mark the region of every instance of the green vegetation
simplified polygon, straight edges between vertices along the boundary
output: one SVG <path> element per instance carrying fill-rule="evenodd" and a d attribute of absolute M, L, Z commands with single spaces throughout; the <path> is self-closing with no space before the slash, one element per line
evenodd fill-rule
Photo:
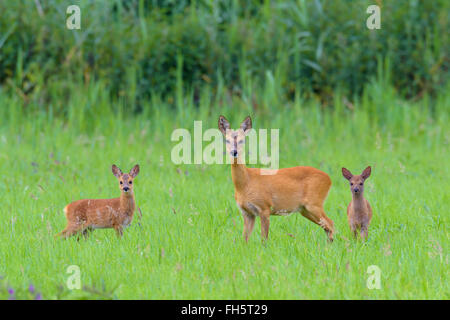
<path fill-rule="evenodd" d="M 205 91 L 198 109 L 187 96 L 183 100 L 186 106 L 178 113 L 167 109 L 161 101 L 149 105 L 148 112 L 137 117 L 129 114 L 119 105 L 119 112 L 97 86 L 74 90 L 67 102 L 69 117 L 61 120 L 44 111 L 27 117 L 21 113 L 20 99 L 1 96 L 0 167 L 2 202 L 0 232 L 0 273 L 12 288 L 25 288 L 32 282 L 42 293 L 44 299 L 61 297 L 172 298 L 276 298 L 392 298 L 449 298 L 448 263 L 449 187 L 450 171 L 445 159 L 449 158 L 449 94 L 441 96 L 431 110 L 426 99 L 416 103 L 407 103 L 374 86 L 350 110 L 337 100 L 333 111 L 323 112 L 319 105 L 298 99 L 293 103 L 273 105 L 267 89 L 258 93 L 279 110 L 270 114 L 264 110 L 252 112 L 255 128 L 280 128 L 280 166 L 312 165 L 330 174 L 334 184 L 324 207 L 336 226 L 337 234 L 334 244 L 327 244 L 325 232 L 300 215 L 272 218 L 269 241 L 265 247 L 260 243 L 259 223 L 248 244 L 242 240 L 242 219 L 234 202 L 230 168 L 226 165 L 174 165 L 170 160 L 172 129 L 183 127 L 192 130 L 194 120 L 203 120 L 203 128 L 216 127 L 219 112 L 227 115 L 236 126 L 250 110 L 237 98 L 225 106 Z M 119 241 L 112 230 L 96 230 L 88 240 L 55 240 L 54 235 L 66 226 L 62 208 L 72 200 L 88 197 L 113 197 L 119 194 L 117 182 L 110 170 L 112 162 L 126 169 L 138 162 L 142 167 L 135 184 L 136 201 L 142 212 L 142 220 L 137 217 Z M 356 172 L 372 164 L 373 172 L 366 184 L 366 196 L 375 212 L 366 244 L 353 240 L 346 220 L 346 207 L 351 197 L 347 181 L 341 176 L 340 169 L 345 166 Z M 67 280 L 66 267 L 77 264 L 81 269 L 82 284 L 94 291 L 104 287 L 108 294 L 62 290 Z M 369 290 L 366 286 L 368 265 L 378 265 L 382 272 L 382 290 Z"/>
<path fill-rule="evenodd" d="M 42 16 L 33 1 L 0 1 L 0 82 L 13 92 L 22 94 L 42 108 L 64 109 L 63 105 L 54 105 L 53 96 L 55 89 L 67 95 L 73 82 L 89 84 L 98 79 L 106 81 L 108 93 L 128 100 L 134 111 L 141 111 L 144 101 L 154 94 L 162 95 L 167 103 L 174 105 L 178 69 L 182 69 L 183 82 L 196 98 L 205 86 L 215 87 L 222 85 L 233 94 L 244 95 L 243 88 L 249 89 L 262 86 L 274 77 L 281 89 L 279 98 L 294 100 L 296 90 L 301 92 L 303 97 L 315 96 L 330 104 L 335 90 L 339 88 L 351 101 L 354 95 L 360 95 L 366 82 L 377 74 L 377 58 L 389 58 L 396 71 L 392 75 L 392 83 L 402 96 L 414 99 L 443 88 L 448 77 L 450 48 L 448 36 L 450 3 L 446 0 L 424 1 L 382 1 L 382 29 L 370 30 L 366 27 L 367 7 L 377 1 L 362 0 L 266 1 L 257 0 L 229 1 L 172 1 L 112 0 L 80 1 L 41 0 Z M 69 30 L 65 28 L 66 9 L 69 4 L 79 4 L 82 12 L 81 30 Z"/>
<path fill-rule="evenodd" d="M 365 27 L 367 1 L 74 1 L 82 6 L 82 30 L 65 30 L 65 2 L 61 1 L 0 1 L 0 299 L 116 298 L 131 299 L 450 299 L 449 263 L 450 127 L 450 86 L 448 82 L 448 1 L 383 1 L 381 30 L 369 31 Z M 268 243 L 261 245 L 259 219 L 248 244 L 242 238 L 243 221 L 235 203 L 229 165 L 173 165 L 171 133 L 178 128 L 192 129 L 194 120 L 203 120 L 203 129 L 216 128 L 218 115 L 224 114 L 235 127 L 250 113 L 255 129 L 280 129 L 280 167 L 311 165 L 328 173 L 334 182 L 324 208 L 337 229 L 334 243 L 328 245 L 324 231 L 300 215 L 272 218 Z M 95 230 L 88 239 L 58 239 L 53 236 L 65 227 L 64 205 L 80 198 L 107 198 L 119 196 L 119 188 L 110 168 L 113 162 L 126 171 L 138 162 L 142 168 L 134 187 L 139 212 L 120 240 L 113 230 Z M 347 223 L 346 208 L 351 198 L 347 181 L 340 174 L 343 165 L 355 173 L 371 164 L 373 173 L 365 185 L 365 194 L 374 212 L 368 242 L 354 241 Z M 68 290 L 66 269 L 71 265 L 80 266 L 82 290 Z M 367 289 L 367 267 L 375 265 L 381 269 L 381 290 Z M 42 16 L 36 8 L 36 2 L 42 4 Z"/>

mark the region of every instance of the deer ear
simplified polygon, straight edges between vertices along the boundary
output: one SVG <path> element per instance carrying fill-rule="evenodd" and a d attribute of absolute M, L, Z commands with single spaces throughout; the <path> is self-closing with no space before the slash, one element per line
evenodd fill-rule
<path fill-rule="evenodd" d="M 140 170 L 140 168 L 138 164 L 136 164 L 130 171 L 129 175 L 133 177 L 133 178 L 137 176 Z"/>
<path fill-rule="evenodd" d="M 114 163 L 112 166 L 112 172 L 114 175 L 115 176 L 118 178 L 120 178 L 122 175 L 123 174 L 120 168 L 118 168 Z"/>
<path fill-rule="evenodd" d="M 368 166 L 363 172 L 361 175 L 364 180 L 366 180 L 371 174 L 371 166 Z"/>
<path fill-rule="evenodd" d="M 344 177 L 348 180 L 350 180 L 351 179 L 353 175 L 352 174 L 348 169 L 344 168 L 342 168 L 342 173 Z"/>
<path fill-rule="evenodd" d="M 228 130 L 230 129 L 230 125 L 229 122 L 224 116 L 220 115 L 218 122 L 218 126 L 219 130 L 223 133 L 224 136 L 226 134 L 226 130 Z"/>
<path fill-rule="evenodd" d="M 240 128 L 244 131 L 245 134 L 249 133 L 248 132 L 252 127 L 252 121 L 250 117 L 251 116 L 247 116 L 243 122 L 242 123 Z"/>

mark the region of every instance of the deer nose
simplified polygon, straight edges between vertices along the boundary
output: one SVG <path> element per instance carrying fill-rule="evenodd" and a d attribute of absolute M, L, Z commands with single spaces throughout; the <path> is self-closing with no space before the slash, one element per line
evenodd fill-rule
<path fill-rule="evenodd" d="M 355 188 L 354 191 L 356 193 L 360 190 L 357 188 Z"/>
<path fill-rule="evenodd" d="M 234 150 L 230 153 L 232 153 L 232 156 L 236 157 L 238 153 L 237 150 Z"/>
<path fill-rule="evenodd" d="M 126 192 L 129 191 L 129 187 L 125 187 L 122 189 Z"/>

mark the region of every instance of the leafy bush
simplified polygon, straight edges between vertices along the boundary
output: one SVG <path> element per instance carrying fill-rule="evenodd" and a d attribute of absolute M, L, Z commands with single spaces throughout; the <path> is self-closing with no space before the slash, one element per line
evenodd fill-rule
<path fill-rule="evenodd" d="M 317 96 L 323 101 L 331 101 L 336 88 L 349 97 L 361 95 L 367 82 L 379 73 L 380 62 L 389 61 L 389 80 L 399 93 L 408 98 L 419 97 L 445 88 L 449 66 L 448 19 L 449 1 L 374 1 L 381 6 L 381 30 L 369 30 L 366 26 L 366 9 L 373 1 L 334 1 L 330 0 L 302 1 L 171 1 L 114 0 L 73 1 L 81 7 L 82 21 L 81 30 L 68 30 L 65 23 L 67 3 L 55 0 L 41 1 L 0 1 L 0 83 L 7 89 L 27 100 L 31 99 L 48 108 L 56 91 L 70 94 L 70 83 L 76 82 L 88 84 L 99 79 L 105 82 L 110 95 L 122 97 L 139 108 L 153 93 L 173 102 L 178 84 L 198 96 L 204 86 L 216 88 L 221 85 L 237 94 L 248 91 L 255 86 L 263 87 L 272 76 L 276 79 L 280 88 L 279 94 L 290 100 L 299 92 L 306 96 Z"/>

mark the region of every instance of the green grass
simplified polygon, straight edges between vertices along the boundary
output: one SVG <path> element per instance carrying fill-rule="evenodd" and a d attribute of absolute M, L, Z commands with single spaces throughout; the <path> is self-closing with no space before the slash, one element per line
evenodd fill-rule
<path fill-rule="evenodd" d="M 223 100 L 212 99 L 206 89 L 197 108 L 189 98 L 179 98 L 180 113 L 172 111 L 156 98 L 150 102 L 145 112 L 137 116 L 128 114 L 126 105 L 108 100 L 98 87 L 73 92 L 71 96 L 54 100 L 67 105 L 68 113 L 57 117 L 50 111 L 44 113 L 0 92 L 0 192 L 1 196 L 0 251 L 1 298 L 7 298 L 6 287 L 15 288 L 24 298 L 28 285 L 32 283 L 45 299 L 63 298 L 178 299 L 449 299 L 448 231 L 450 191 L 448 106 L 450 102 L 448 93 L 432 103 L 425 98 L 416 103 L 399 101 L 391 91 L 378 89 L 374 84 L 350 110 L 337 98 L 333 109 L 323 111 L 315 102 L 298 99 L 292 103 L 280 103 L 252 111 L 245 100 L 235 97 Z M 337 233 L 334 243 L 328 245 L 324 231 L 298 214 L 287 217 L 272 217 L 268 242 L 264 247 L 260 240 L 259 219 L 248 244 L 242 239 L 243 222 L 235 203 L 229 165 L 174 165 L 170 160 L 172 129 L 183 127 L 192 130 L 194 120 L 203 120 L 203 128 L 216 127 L 218 114 L 225 114 L 236 127 L 248 112 L 252 115 L 254 128 L 280 128 L 280 167 L 311 165 L 329 173 L 333 183 L 324 209 L 334 222 Z M 119 240 L 113 230 L 96 230 L 88 240 L 55 240 L 54 235 L 66 226 L 62 208 L 70 201 L 87 197 L 107 198 L 119 195 L 118 185 L 110 169 L 112 162 L 128 171 L 136 162 L 142 166 L 134 187 L 137 203 L 143 214 L 139 226 L 137 217 Z M 374 209 L 368 243 L 353 241 L 346 218 L 346 207 L 351 199 L 348 183 L 340 173 L 342 165 L 357 174 L 368 165 L 372 165 L 372 175 L 367 182 L 365 195 Z M 366 287 L 367 267 L 376 264 L 381 270 L 381 290 L 370 290 Z M 67 290 L 68 265 L 79 265 L 83 290 Z M 267 89 L 263 98 L 267 103 L 275 101 Z"/>

